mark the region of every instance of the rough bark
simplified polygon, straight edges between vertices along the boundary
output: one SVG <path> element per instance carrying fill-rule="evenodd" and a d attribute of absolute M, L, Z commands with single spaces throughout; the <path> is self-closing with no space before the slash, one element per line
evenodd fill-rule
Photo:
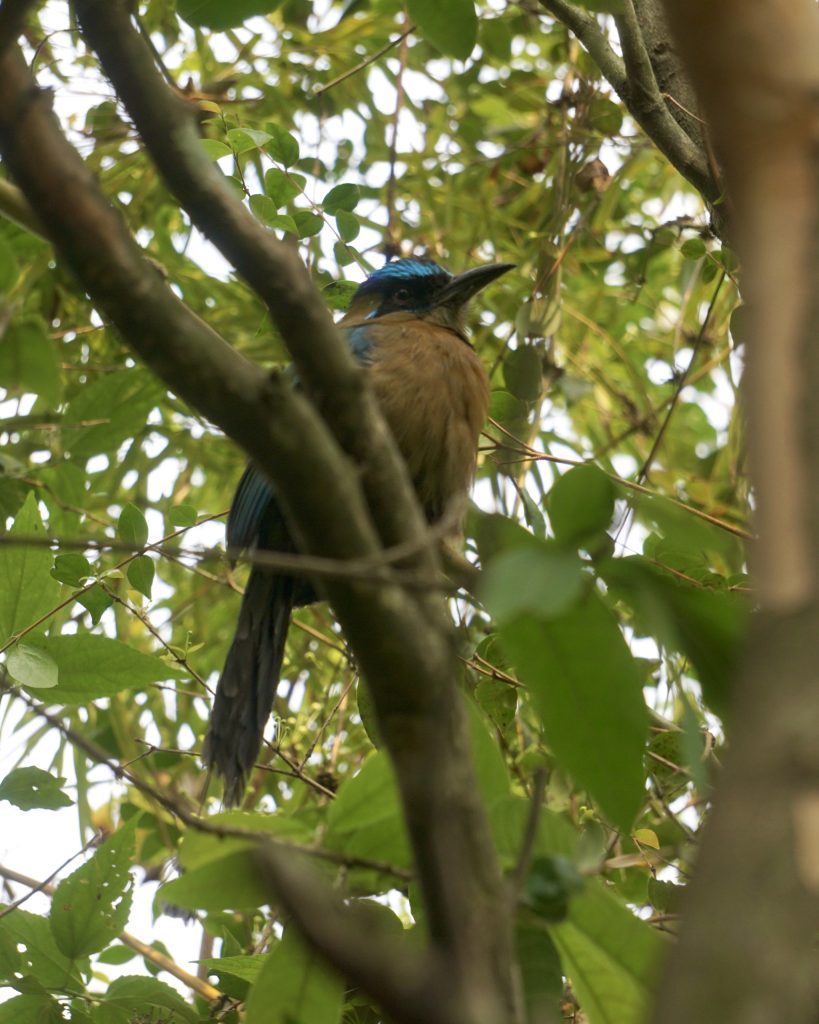
<path fill-rule="evenodd" d="M 745 383 L 750 453 L 759 538 L 752 555 L 761 612 L 752 632 L 729 727 L 730 750 L 684 911 L 679 945 L 670 960 L 654 1012 L 655 1021 L 752 1024 L 772 1021 L 815 1022 L 819 1008 L 819 981 L 814 944 L 819 915 L 819 478 L 819 346 L 819 148 L 819 10 L 811 0 L 768 0 L 750 6 L 735 0 L 665 0 L 673 30 L 711 128 L 713 144 L 724 169 L 743 272 L 743 293 L 749 309 Z"/>

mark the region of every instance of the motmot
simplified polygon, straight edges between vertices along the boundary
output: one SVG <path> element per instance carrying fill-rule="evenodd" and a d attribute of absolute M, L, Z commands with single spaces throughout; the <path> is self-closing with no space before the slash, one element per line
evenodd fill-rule
<path fill-rule="evenodd" d="M 489 378 L 467 335 L 466 313 L 469 300 L 514 265 L 505 263 L 481 266 L 455 276 L 431 260 L 403 258 L 386 263 L 359 285 L 339 326 L 356 358 L 366 367 L 380 408 L 408 467 L 421 506 L 429 523 L 438 522 L 445 514 L 456 522 L 463 516 L 476 467 L 479 434 L 488 414 Z M 224 803 L 232 806 L 241 798 L 247 776 L 256 761 L 280 677 L 291 611 L 318 599 L 312 584 L 303 578 L 254 565 L 247 582 L 236 629 L 218 684 L 202 758 L 224 779 Z M 251 464 L 242 475 L 228 517 L 226 535 L 228 551 L 295 552 L 295 545 L 268 479 Z"/>

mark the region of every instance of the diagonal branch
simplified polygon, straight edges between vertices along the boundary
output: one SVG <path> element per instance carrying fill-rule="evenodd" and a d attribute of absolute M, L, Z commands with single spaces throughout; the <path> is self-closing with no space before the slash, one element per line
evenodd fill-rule
<path fill-rule="evenodd" d="M 346 904 L 339 898 L 325 899 L 315 873 L 299 860 L 282 856 L 272 843 L 260 846 L 254 857 L 261 881 L 276 895 L 277 902 L 297 920 L 300 931 L 316 949 L 346 977 L 355 979 L 379 1004 L 381 1009 L 392 1019 L 411 1024 L 461 1024 L 470 1018 L 457 993 L 438 954 L 419 955 L 404 941 L 395 939 L 392 934 L 373 934 L 371 915 L 358 914 L 355 904 Z"/>
<path fill-rule="evenodd" d="M 623 54 L 622 60 L 612 49 L 596 18 L 569 0 L 540 0 L 541 6 L 573 32 L 592 57 L 603 75 L 621 99 L 633 117 L 673 166 L 710 202 L 716 202 L 720 195 L 720 187 L 711 174 L 706 153 L 686 132 L 671 114 L 659 89 L 632 0 L 624 0 L 623 13 L 615 18 Z"/>
<path fill-rule="evenodd" d="M 541 6 L 571 31 L 588 51 L 609 83 L 623 99 L 628 87 L 626 68 L 624 62 L 612 49 L 596 18 L 585 10 L 581 5 L 572 3 L 571 0 L 540 0 Z"/>
<path fill-rule="evenodd" d="M 614 16 L 622 49 L 628 81 L 627 93 L 624 99 L 630 111 L 649 137 L 686 179 L 694 185 L 707 201 L 714 202 L 719 198 L 720 190 L 710 172 L 705 152 L 686 133 L 671 114 L 667 104 L 661 95 L 632 0 L 623 0 L 622 13 Z"/>

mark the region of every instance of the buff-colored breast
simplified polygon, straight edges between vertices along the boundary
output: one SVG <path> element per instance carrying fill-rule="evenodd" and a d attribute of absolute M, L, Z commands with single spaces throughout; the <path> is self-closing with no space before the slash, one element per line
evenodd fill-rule
<path fill-rule="evenodd" d="M 489 400 L 489 384 L 487 374 L 471 345 L 452 331 L 401 314 L 384 318 L 371 326 L 375 340 L 372 352 L 372 378 L 377 397 L 398 445 L 407 463 L 422 505 L 429 519 L 434 521 L 452 506 L 463 512 L 475 472 L 479 434 L 487 416 Z"/>

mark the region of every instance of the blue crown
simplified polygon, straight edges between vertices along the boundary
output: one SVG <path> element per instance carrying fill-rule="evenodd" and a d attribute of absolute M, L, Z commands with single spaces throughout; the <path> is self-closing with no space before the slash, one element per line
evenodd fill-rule
<path fill-rule="evenodd" d="M 442 284 L 453 276 L 433 261 L 410 258 L 406 258 L 389 262 L 371 274 L 357 289 L 356 295 L 361 295 L 380 290 L 385 284 L 396 281 L 422 278 L 426 279 L 439 278 Z"/>

